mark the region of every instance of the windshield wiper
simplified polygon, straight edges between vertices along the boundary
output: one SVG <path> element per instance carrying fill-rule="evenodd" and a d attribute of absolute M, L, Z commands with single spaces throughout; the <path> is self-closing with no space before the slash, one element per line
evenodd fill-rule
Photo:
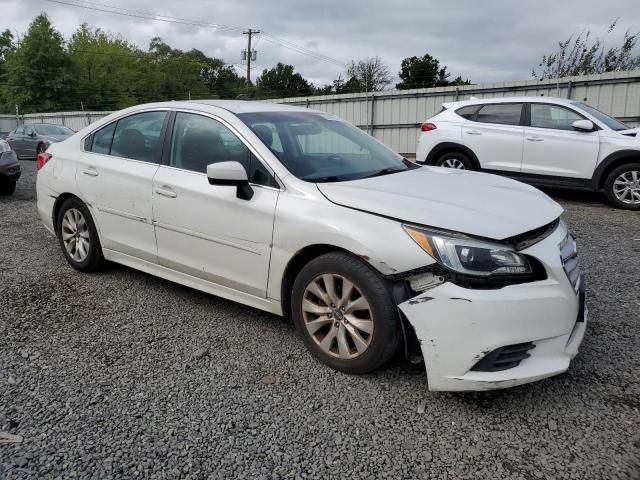
<path fill-rule="evenodd" d="M 351 180 L 351 179 L 343 176 L 333 175 L 329 176 L 304 178 L 302 179 L 309 182 L 318 183 L 324 183 L 344 181 Z"/>
<path fill-rule="evenodd" d="M 360 178 L 368 178 L 380 176 L 399 172 L 408 170 L 408 168 L 404 168 L 400 169 L 396 168 L 384 168 L 373 173 Z"/>

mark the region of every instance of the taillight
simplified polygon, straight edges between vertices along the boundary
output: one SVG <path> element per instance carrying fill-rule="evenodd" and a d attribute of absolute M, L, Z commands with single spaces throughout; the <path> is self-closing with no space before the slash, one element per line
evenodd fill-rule
<path fill-rule="evenodd" d="M 37 155 L 36 165 L 37 169 L 38 170 L 39 170 L 44 167 L 45 164 L 52 158 L 52 154 L 48 153 L 49 152 L 45 152 Z"/>
<path fill-rule="evenodd" d="M 421 126 L 421 131 L 426 132 L 431 131 L 437 129 L 436 125 L 432 123 L 423 123 Z"/>

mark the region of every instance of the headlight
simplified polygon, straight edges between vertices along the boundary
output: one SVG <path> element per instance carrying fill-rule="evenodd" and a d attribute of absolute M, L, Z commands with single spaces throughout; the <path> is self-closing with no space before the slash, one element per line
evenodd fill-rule
<path fill-rule="evenodd" d="M 407 225 L 403 225 L 404 230 L 421 248 L 443 266 L 449 269 L 462 274 L 478 276 L 527 274 L 533 272 L 532 266 L 525 256 L 521 255 L 508 246 L 475 240 L 462 235 L 458 236 L 441 232 L 437 232 Z"/>

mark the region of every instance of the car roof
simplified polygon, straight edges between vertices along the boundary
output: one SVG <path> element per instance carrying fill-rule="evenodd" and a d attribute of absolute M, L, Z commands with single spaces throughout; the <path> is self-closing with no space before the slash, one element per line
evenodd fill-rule
<path fill-rule="evenodd" d="M 153 108 L 183 108 L 200 109 L 204 111 L 211 110 L 207 107 L 215 107 L 224 109 L 235 114 L 245 113 L 290 111 L 293 112 L 308 112 L 323 113 L 312 109 L 301 107 L 269 102 L 238 100 L 202 99 L 200 100 L 178 101 L 160 102 L 137 105 L 132 109 Z"/>
<path fill-rule="evenodd" d="M 479 98 L 461 101 L 444 103 L 447 108 L 455 107 L 459 107 L 467 105 L 475 105 L 493 103 L 520 103 L 524 102 L 531 103 L 548 103 L 568 106 L 579 102 L 578 100 L 566 99 L 556 97 L 538 96 L 516 96 L 512 97 L 502 97 L 478 99 Z"/>

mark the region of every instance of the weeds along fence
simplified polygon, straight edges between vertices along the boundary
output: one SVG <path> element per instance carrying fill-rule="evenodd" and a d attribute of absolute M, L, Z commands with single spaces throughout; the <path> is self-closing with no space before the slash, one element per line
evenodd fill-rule
<path fill-rule="evenodd" d="M 463 86 L 454 86 L 409 90 L 302 97 L 271 99 L 265 101 L 307 107 L 336 115 L 354 124 L 380 140 L 396 151 L 408 157 L 414 157 L 420 124 L 440 110 L 443 103 L 475 97 L 479 99 L 513 96 L 546 96 L 559 97 L 583 101 L 632 126 L 640 125 L 640 70 L 613 73 L 552 79 L 503 82 Z M 18 123 L 52 123 L 65 125 L 76 131 L 112 112 L 62 112 L 24 115 L 18 118 L 14 115 L 0 115 L 0 133 L 10 132 Z"/>

